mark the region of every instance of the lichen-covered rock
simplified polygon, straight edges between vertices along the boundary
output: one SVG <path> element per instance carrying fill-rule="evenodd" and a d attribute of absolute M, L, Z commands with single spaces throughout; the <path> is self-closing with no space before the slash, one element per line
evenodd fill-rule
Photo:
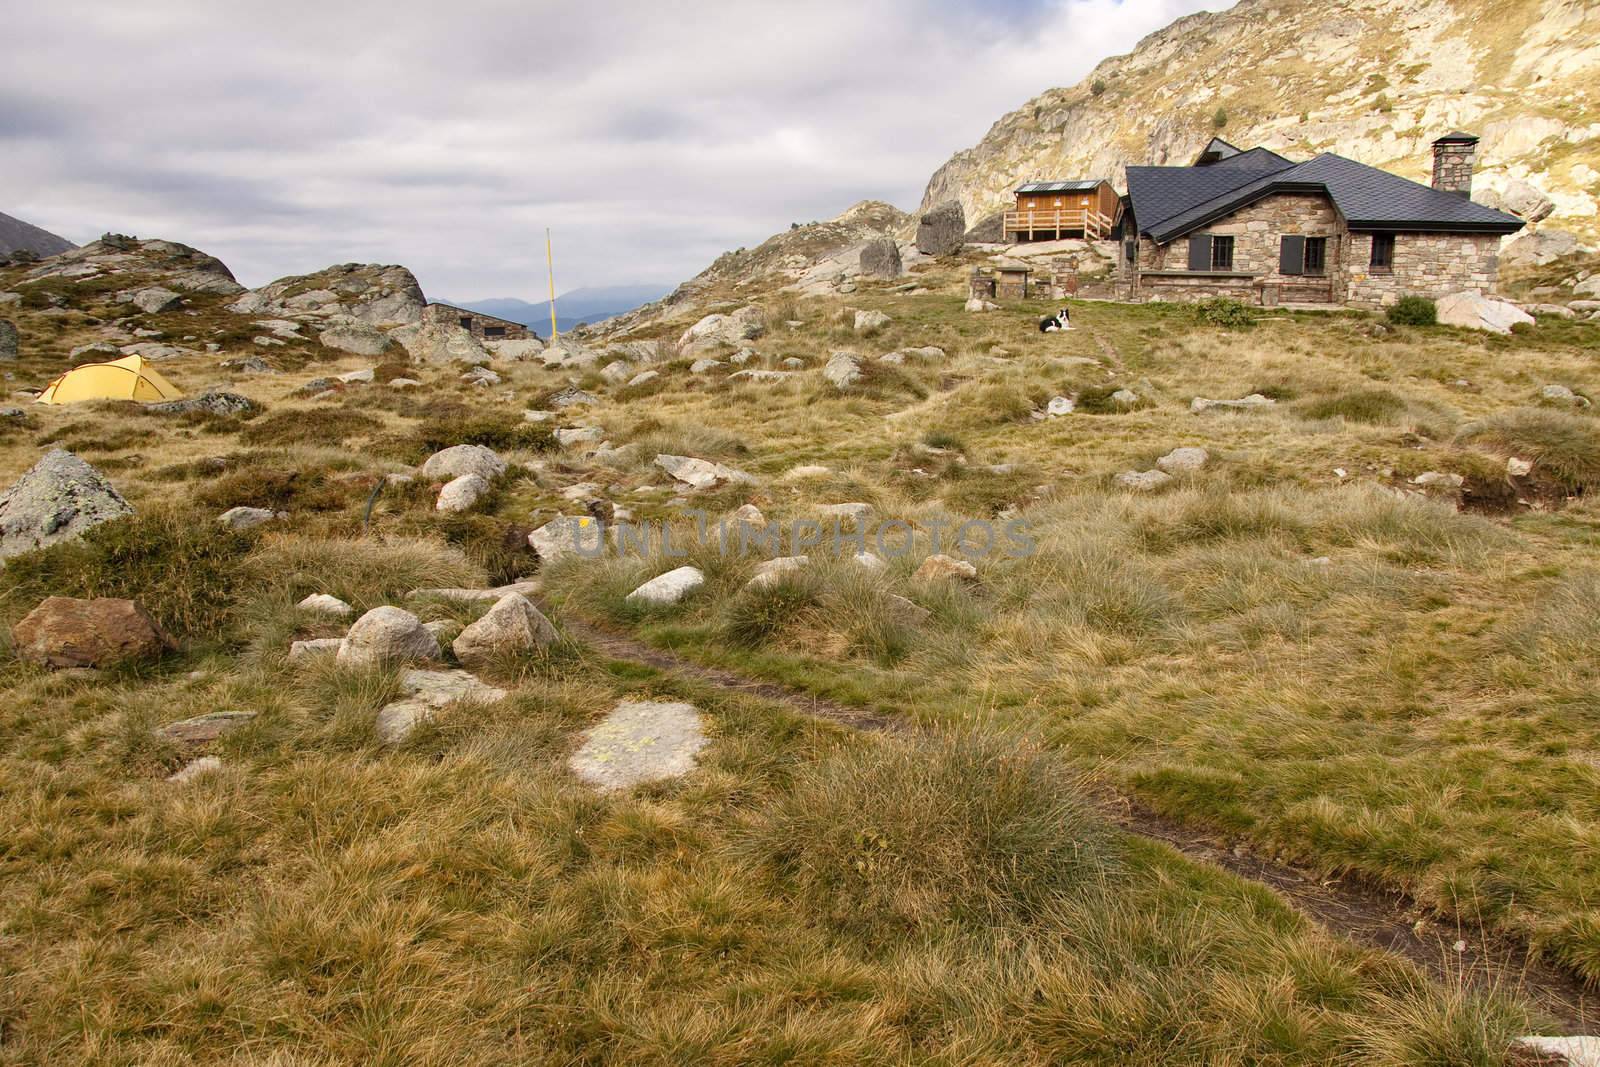
<path fill-rule="evenodd" d="M 832 355 L 823 369 L 823 377 L 840 390 L 847 390 L 860 382 L 863 376 L 860 359 L 855 353 L 840 350 Z"/>
<path fill-rule="evenodd" d="M 1190 473 L 1203 469 L 1209 459 L 1209 454 L 1206 449 L 1194 446 L 1178 447 L 1159 458 L 1156 463 L 1159 469 L 1169 474 Z"/>
<path fill-rule="evenodd" d="M 1533 325 L 1536 319 L 1510 302 L 1488 298 L 1477 292 L 1465 291 L 1447 295 L 1436 301 L 1438 323 L 1474 329 L 1508 335 L 1514 325 Z"/>
<path fill-rule="evenodd" d="M 490 354 L 470 332 L 458 326 L 437 323 L 404 326 L 390 332 L 389 337 L 401 344 L 413 361 L 428 364 L 461 363 L 471 365 L 482 365 L 491 362 Z"/>
<path fill-rule="evenodd" d="M 351 605 L 332 595 L 321 593 L 309 595 L 297 603 L 296 607 L 301 610 L 343 618 L 351 615 L 355 612 Z"/>
<path fill-rule="evenodd" d="M 466 671 L 408 670 L 401 675 L 400 686 L 404 697 L 382 708 L 374 725 L 380 743 L 396 744 L 402 741 L 419 726 L 433 719 L 440 710 L 455 704 L 490 704 L 505 700 L 506 691 L 486 684 Z"/>
<path fill-rule="evenodd" d="M 246 506 L 236 506 L 218 516 L 218 522 L 229 529 L 236 531 L 245 531 L 282 517 L 282 513 L 275 512 L 269 509 Z"/>
<path fill-rule="evenodd" d="M 666 454 L 657 454 L 654 463 L 678 481 L 697 489 L 709 489 L 719 484 L 754 482 L 753 478 L 745 472 L 717 463 L 699 458 Z"/>
<path fill-rule="evenodd" d="M 614 792 L 645 783 L 680 777 L 695 769 L 697 755 L 708 743 L 697 711 L 692 705 L 681 702 L 621 701 L 607 717 L 585 734 L 584 742 L 568 761 L 573 774 L 602 792 Z"/>
<path fill-rule="evenodd" d="M 1121 488 L 1139 492 L 1152 491 L 1166 486 L 1174 480 L 1172 475 L 1160 470 L 1150 470 L 1146 471 L 1127 471 L 1117 474 L 1113 479 L 1114 484 Z"/>
<path fill-rule="evenodd" d="M 600 522 L 588 515 L 576 516 L 558 516 L 529 534 L 527 540 L 543 565 L 572 554 L 588 557 L 600 556 L 605 544 L 603 527 Z"/>
<path fill-rule="evenodd" d="M 945 554 L 934 554 L 927 557 L 914 574 L 914 578 L 927 581 L 947 579 L 971 580 L 977 577 L 976 567 L 969 562 L 955 558 Z"/>
<path fill-rule="evenodd" d="M 286 277 L 247 293 L 228 307 L 230 311 L 243 314 L 261 314 L 287 311 L 324 316 L 347 315 L 361 322 L 376 326 L 413 324 L 421 321 L 425 299 L 415 276 L 403 266 L 350 263 L 334 266 L 310 275 Z"/>
<path fill-rule="evenodd" d="M 862 310 L 855 313 L 853 324 L 854 332 L 858 334 L 875 334 L 890 325 L 892 321 L 891 317 L 881 311 L 871 310 Z"/>
<path fill-rule="evenodd" d="M 416 616 L 400 608 L 386 605 L 372 609 L 358 619 L 350 628 L 336 654 L 337 662 L 342 666 L 358 666 L 379 663 L 404 663 L 435 660 L 440 656 L 438 641 Z"/>
<path fill-rule="evenodd" d="M 148 404 L 144 410 L 157 414 L 174 415 L 202 413 L 224 416 L 253 414 L 261 409 L 255 401 L 240 394 L 221 390 L 208 390 L 196 396 Z"/>
<path fill-rule="evenodd" d="M 18 657 L 53 668 L 101 667 L 131 660 L 149 659 L 161 655 L 171 644 L 159 625 L 136 601 L 113 598 L 81 599 L 51 595 L 11 628 Z"/>
<path fill-rule="evenodd" d="M 320 333 L 317 340 L 324 347 L 365 357 L 378 357 L 387 351 L 393 343 L 389 335 L 372 326 L 364 324 L 347 324 L 333 327 Z"/>
<path fill-rule="evenodd" d="M 217 740 L 225 734 L 242 727 L 255 719 L 257 713 L 245 711 L 221 711 L 193 717 L 166 725 L 157 731 L 159 736 L 181 744 L 195 746 L 207 744 Z"/>
<path fill-rule="evenodd" d="M 452 648 L 460 662 L 469 666 L 483 662 L 497 654 L 527 652 L 554 644 L 559 639 L 556 630 L 546 617 L 524 596 L 518 593 L 508 593 L 494 604 L 487 613 L 464 629 L 453 641 Z"/>
<path fill-rule="evenodd" d="M 425 479 L 453 479 L 474 473 L 486 481 L 492 481 L 505 473 L 508 464 L 492 450 L 482 445 L 464 444 L 450 447 L 435 453 L 423 463 L 420 472 Z"/>
<path fill-rule="evenodd" d="M 132 514 L 133 509 L 99 472 L 70 452 L 58 448 L 46 454 L 0 497 L 0 559 L 79 537 L 98 524 Z"/>

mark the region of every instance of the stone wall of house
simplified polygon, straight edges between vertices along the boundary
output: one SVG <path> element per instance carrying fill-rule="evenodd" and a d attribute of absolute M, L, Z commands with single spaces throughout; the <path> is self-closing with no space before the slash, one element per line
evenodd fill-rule
<path fill-rule="evenodd" d="M 1486 292 L 1493 288 L 1497 277 L 1500 236 L 1472 234 L 1396 234 L 1392 269 L 1376 273 L 1370 266 L 1372 235 L 1367 233 L 1349 233 L 1342 243 L 1342 286 L 1348 306 L 1376 310 L 1394 304 L 1401 296 L 1414 295 L 1433 299 L 1464 290 Z"/>
<path fill-rule="evenodd" d="M 478 340 L 521 340 L 530 337 L 528 328 L 521 324 L 445 304 L 433 303 L 423 308 L 422 321 L 426 323 L 465 328 Z M 503 332 L 492 334 L 486 332 L 492 328 Z"/>
<path fill-rule="evenodd" d="M 1142 275 L 1139 280 L 1137 299 L 1193 300 L 1222 295 L 1257 303 L 1276 303 L 1279 292 L 1291 293 L 1283 299 L 1336 298 L 1341 258 L 1340 223 L 1330 201 L 1322 194 L 1272 194 L 1200 229 L 1196 234 L 1234 237 L 1233 272 L 1251 277 Z M 1279 273 L 1281 240 L 1285 234 L 1328 238 L 1325 267 L 1326 285 L 1318 285 L 1315 278 L 1297 275 L 1285 276 Z M 1139 240 L 1139 271 L 1188 270 L 1188 235 L 1164 246 L 1144 237 Z"/>

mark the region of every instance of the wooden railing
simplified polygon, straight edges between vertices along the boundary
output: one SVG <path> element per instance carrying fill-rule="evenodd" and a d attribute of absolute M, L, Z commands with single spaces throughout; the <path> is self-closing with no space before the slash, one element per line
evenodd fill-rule
<path fill-rule="evenodd" d="M 1100 240 L 1110 235 L 1113 220 L 1097 211 L 1077 209 L 1007 211 L 1002 222 L 1007 237 L 1025 234 L 1032 238 L 1042 234 L 1057 234 L 1080 231 L 1087 239 Z"/>

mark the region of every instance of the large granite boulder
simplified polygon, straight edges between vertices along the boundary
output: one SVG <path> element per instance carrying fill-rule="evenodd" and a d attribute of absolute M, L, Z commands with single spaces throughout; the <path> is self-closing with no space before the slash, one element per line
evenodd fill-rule
<path fill-rule="evenodd" d="M 81 599 L 51 595 L 15 625 L 11 634 L 20 658 L 54 668 L 103 667 L 130 660 L 156 658 L 171 645 L 158 623 L 135 601 L 112 598 Z"/>
<path fill-rule="evenodd" d="M 386 605 L 375 608 L 362 615 L 350 628 L 336 654 L 336 661 L 343 666 L 359 666 L 377 663 L 405 663 L 436 660 L 440 652 L 437 639 L 416 616 L 400 608 Z"/>
<path fill-rule="evenodd" d="M 513 592 L 504 596 L 483 616 L 465 628 L 451 645 L 460 663 L 471 666 L 488 660 L 497 654 L 527 652 L 554 644 L 559 639 L 556 630 L 546 617 L 523 595 Z"/>
<path fill-rule="evenodd" d="M 489 483 L 507 471 L 507 463 L 491 449 L 481 445 L 463 444 L 450 447 L 435 453 L 424 462 L 420 470 L 422 477 L 432 480 L 451 480 L 474 473 Z"/>
<path fill-rule="evenodd" d="M 1509 334 L 1513 326 L 1520 324 L 1533 325 L 1536 319 L 1512 303 L 1487 297 L 1471 290 L 1446 295 L 1436 301 L 1437 321 L 1441 324 L 1475 329 L 1502 334 Z"/>
<path fill-rule="evenodd" d="M 461 363 L 475 366 L 487 364 L 491 359 L 490 354 L 470 332 L 458 326 L 436 323 L 425 323 L 418 325 L 409 325 L 391 331 L 389 336 L 404 347 L 412 361 L 427 364 Z"/>
<path fill-rule="evenodd" d="M 916 238 L 916 247 L 922 253 L 934 256 L 947 256 L 959 253 L 964 246 L 966 227 L 964 212 L 959 201 L 951 200 L 939 204 L 921 217 Z"/>
<path fill-rule="evenodd" d="M 902 258 L 897 243 L 891 238 L 884 237 L 872 240 L 864 245 L 860 253 L 860 273 L 864 278 L 894 279 L 899 277 L 902 271 Z"/>
<path fill-rule="evenodd" d="M 379 357 L 394 343 L 388 335 L 370 325 L 357 323 L 333 327 L 322 332 L 317 339 L 323 347 L 366 357 Z"/>
<path fill-rule="evenodd" d="M 79 537 L 95 525 L 132 514 L 133 509 L 95 469 L 71 453 L 58 448 L 46 454 L 0 497 L 0 559 Z"/>
<path fill-rule="evenodd" d="M 1566 256 L 1573 255 L 1586 250 L 1575 235 L 1564 230 L 1542 229 L 1536 232 L 1523 234 L 1506 243 L 1500 252 L 1500 264 L 1503 268 L 1535 266 L 1542 266 Z"/>

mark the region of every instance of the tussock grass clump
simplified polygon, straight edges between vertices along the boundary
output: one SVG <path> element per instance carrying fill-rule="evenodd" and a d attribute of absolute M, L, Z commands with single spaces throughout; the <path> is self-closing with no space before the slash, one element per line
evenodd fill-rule
<path fill-rule="evenodd" d="M 253 533 L 226 530 L 208 516 L 174 508 L 157 508 L 91 528 L 81 540 L 60 543 L 10 559 L 0 574 L 0 597 L 12 613 L 26 612 L 46 596 L 113 597 L 137 600 L 173 635 L 210 634 L 222 628 L 233 605 L 240 566 L 257 541 Z"/>
<path fill-rule="evenodd" d="M 527 538 L 534 528 L 481 514 L 461 513 L 438 516 L 436 523 L 448 542 L 461 548 L 468 558 L 486 574 L 489 582 L 497 585 L 509 583 L 534 572 L 538 563 L 537 555 L 529 546 Z"/>
<path fill-rule="evenodd" d="M 355 538 L 341 539 L 292 536 L 279 536 L 266 540 L 247 562 L 244 578 L 260 597 L 293 603 L 312 593 L 324 592 L 338 597 L 360 610 L 400 600 L 412 589 L 426 587 L 471 587 L 481 583 L 485 575 L 459 549 L 430 540 L 390 538 L 381 541 Z"/>
<path fill-rule="evenodd" d="M 1323 419 L 1342 418 L 1352 422 L 1367 423 L 1383 423 L 1392 421 L 1406 412 L 1407 402 L 1396 393 L 1385 389 L 1369 388 L 1352 390 L 1306 401 L 1301 407 L 1301 413 L 1310 419 Z"/>
<path fill-rule="evenodd" d="M 1239 493 L 1220 486 L 1174 493 L 1136 504 L 1131 514 L 1132 537 L 1146 552 L 1168 552 L 1182 546 L 1267 538 L 1293 543 L 1300 542 L 1309 523 L 1306 515 L 1296 510 L 1287 495 L 1271 491 Z"/>
<path fill-rule="evenodd" d="M 382 423 L 372 416 L 342 407 L 323 407 L 315 409 L 303 409 L 274 412 L 259 419 L 240 432 L 240 440 L 246 444 L 286 446 L 305 445 L 337 446 L 358 435 L 371 433 L 381 428 Z"/>
<path fill-rule="evenodd" d="M 554 450 L 557 446 L 550 426 L 526 422 L 515 412 L 473 413 L 462 407 L 445 412 L 437 412 L 417 428 L 415 436 L 416 446 L 414 454 L 419 460 L 443 449 L 462 444 L 478 445 L 499 451 L 518 450 L 541 452 Z"/>
<path fill-rule="evenodd" d="M 1060 762 L 1031 743 L 1015 736 L 957 732 L 907 743 L 850 746 L 797 773 L 791 789 L 752 815 L 736 849 L 764 866 L 836 927 L 875 943 L 956 923 L 978 930 L 1039 920 L 1057 903 L 1101 890 L 1116 875 L 1118 853 L 1111 833 L 1090 810 Z"/>
<path fill-rule="evenodd" d="M 1560 411 L 1535 408 L 1518 408 L 1497 414 L 1463 428 L 1457 439 L 1461 443 L 1485 448 L 1534 462 L 1535 474 L 1552 480 L 1569 493 L 1582 493 L 1600 482 L 1600 426 L 1592 419 Z"/>
<path fill-rule="evenodd" d="M 819 602 L 819 588 L 814 578 L 803 572 L 786 575 L 774 582 L 743 589 L 729 601 L 723 612 L 722 631 L 729 642 L 746 646 L 760 645 L 805 619 Z"/>
<path fill-rule="evenodd" d="M 332 511 L 344 507 L 353 497 L 353 486 L 333 482 L 328 469 L 315 467 L 268 467 L 246 466 L 216 475 L 196 488 L 195 497 L 200 504 L 221 510 L 242 506 L 287 510 Z"/>

